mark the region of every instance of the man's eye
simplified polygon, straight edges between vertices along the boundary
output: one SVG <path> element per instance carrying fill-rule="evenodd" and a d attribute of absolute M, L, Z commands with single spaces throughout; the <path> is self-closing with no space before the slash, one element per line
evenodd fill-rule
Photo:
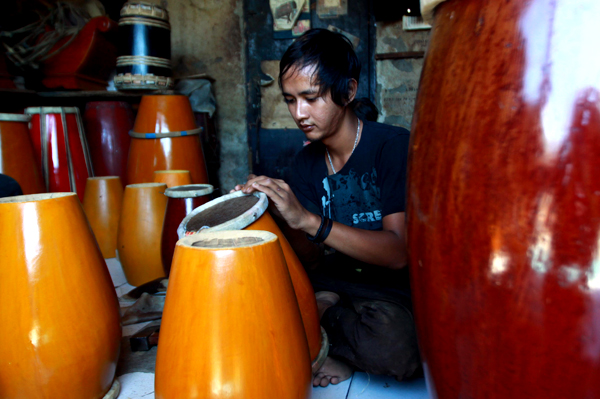
<path fill-rule="evenodd" d="M 293 103 L 294 100 L 292 99 L 285 98 L 283 99 L 284 103 L 289 104 Z"/>
<path fill-rule="evenodd" d="M 307 98 L 305 99 L 309 102 L 313 102 L 316 101 L 318 97 L 314 97 L 312 98 Z"/>

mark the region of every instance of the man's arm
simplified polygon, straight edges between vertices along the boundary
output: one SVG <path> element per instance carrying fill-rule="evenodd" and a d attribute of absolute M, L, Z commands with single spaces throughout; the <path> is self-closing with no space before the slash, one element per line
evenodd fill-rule
<path fill-rule="evenodd" d="M 371 231 L 347 226 L 335 221 L 331 231 L 324 243 L 333 248 L 351 257 L 364 262 L 393 269 L 399 269 L 405 266 L 407 262 L 405 232 L 405 217 L 403 211 L 383 217 L 383 231 Z M 293 193 L 290 187 L 282 180 L 260 176 L 249 179 L 241 188 L 246 193 L 257 191 L 265 193 L 283 218 L 292 229 L 300 230 L 314 236 L 319 228 L 321 220 L 320 216 L 310 212 L 303 207 Z"/>

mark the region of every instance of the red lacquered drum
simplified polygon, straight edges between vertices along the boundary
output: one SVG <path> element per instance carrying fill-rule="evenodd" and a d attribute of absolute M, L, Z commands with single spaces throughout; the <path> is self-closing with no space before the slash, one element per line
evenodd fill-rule
<path fill-rule="evenodd" d="M 600 178 L 600 85 L 596 44 L 600 29 L 600 3 L 596 0 L 566 1 L 449 0 L 437 8 L 414 115 L 409 170 L 407 226 L 413 297 L 420 345 L 433 398 L 543 399 L 600 398 Z"/>
<path fill-rule="evenodd" d="M 84 114 L 85 130 L 91 155 L 95 176 L 119 176 L 122 182 L 125 182 L 127 161 L 130 143 L 129 131 L 133 128 L 134 117 L 131 105 L 125 102 L 110 101 L 87 102 Z"/>
<path fill-rule="evenodd" d="M 311 395 L 311 380 L 310 357 L 294 292 L 283 254 L 276 235 L 265 231 L 221 231 L 194 235 L 181 239 L 177 244 L 163 315 L 156 361 L 155 399 L 203 398 L 309 399 Z"/>
<path fill-rule="evenodd" d="M 214 186 L 206 184 L 204 185 L 186 185 L 169 188 L 165 191 L 165 195 L 168 197 L 166 213 L 162 233 L 161 248 L 162 264 L 167 278 L 170 273 L 171 265 L 176 243 L 179 238 L 177 233 L 177 229 L 182 220 L 196 208 L 210 201 Z"/>
<path fill-rule="evenodd" d="M 28 123 L 31 119 L 30 115 L 14 114 L 0 114 L 0 173 L 5 174 L 15 179 L 19 184 L 24 194 L 33 194 L 45 192 L 39 168 L 35 156 L 32 143 L 28 131 Z"/>
<path fill-rule="evenodd" d="M 89 226 L 80 203 L 74 193 L 53 193 L 0 198 L 0 252 L 2 256 L 2 276 L 0 282 L 0 396 L 4 399 L 36 399 L 67 398 L 71 399 L 114 398 L 118 396 L 118 384 L 114 378 L 120 351 L 121 335 L 119 304 L 107 267 Z"/>
<path fill-rule="evenodd" d="M 264 193 L 255 193 L 251 195 L 246 195 L 239 191 L 220 197 L 196 209 L 183 220 L 178 229 L 178 237 L 211 231 L 236 230 L 242 229 L 249 230 L 264 230 L 269 231 L 277 235 L 284 253 L 300 309 L 309 346 L 314 371 L 318 370 L 326 358 L 328 351 L 328 342 L 325 332 L 321 331 L 316 300 L 312 286 L 303 266 L 284 235 L 266 209 L 269 201 Z"/>
<path fill-rule="evenodd" d="M 127 184 L 154 182 L 154 171 L 161 170 L 189 170 L 193 184 L 207 184 L 208 180 L 203 152 L 200 137 L 201 128 L 197 128 L 189 100 L 187 96 L 179 95 L 149 95 L 142 98 L 133 130 L 130 132 L 131 142 L 127 167 Z"/>
<path fill-rule="evenodd" d="M 41 166 L 42 175 L 48 192 L 76 192 L 82 202 L 87 178 L 94 176 L 89 152 L 81 118 L 78 108 L 72 107 L 26 107 L 25 113 L 31 115 L 30 132 L 38 162 Z"/>

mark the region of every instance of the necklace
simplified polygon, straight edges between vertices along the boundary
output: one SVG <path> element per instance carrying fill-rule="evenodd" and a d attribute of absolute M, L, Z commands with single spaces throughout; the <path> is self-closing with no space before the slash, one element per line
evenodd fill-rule
<path fill-rule="evenodd" d="M 358 119 L 358 123 L 355 141 L 354 144 L 351 154 L 352 155 L 357 145 L 359 136 L 360 126 L 360 119 Z M 328 150 L 326 146 L 326 150 L 328 158 L 333 174 L 335 174 L 337 173 L 334 167 Z"/>

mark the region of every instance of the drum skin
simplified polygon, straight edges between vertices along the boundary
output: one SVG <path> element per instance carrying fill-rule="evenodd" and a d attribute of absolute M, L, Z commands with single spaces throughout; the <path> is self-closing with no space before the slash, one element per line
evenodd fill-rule
<path fill-rule="evenodd" d="M 175 252 L 162 321 L 156 363 L 155 394 L 157 399 L 180 398 L 194 399 L 251 398 L 310 399 L 312 374 L 308 348 L 292 284 L 277 237 L 271 233 L 252 231 L 224 231 L 193 235 L 179 240 Z M 235 242 L 222 248 L 212 248 L 192 246 L 196 242 L 218 244 Z M 262 242 L 247 244 L 234 243 L 248 238 L 261 237 Z"/>
<path fill-rule="evenodd" d="M 310 351 L 311 359 L 315 360 L 320 352 L 321 346 L 321 330 L 317 304 L 315 295 L 312 285 L 304 268 L 285 236 L 267 210 L 260 218 L 244 229 L 247 230 L 262 230 L 270 232 L 278 236 L 285 258 L 289 273 L 291 277 L 301 313 Z"/>
<path fill-rule="evenodd" d="M 4 399 L 42 399 L 68 397 L 74 399 L 101 399 L 110 388 L 114 377 L 120 350 L 121 331 L 119 305 L 108 270 L 92 234 L 77 196 L 72 193 L 61 193 L 13 197 L 0 199 L 0 251 L 2 255 L 2 277 L 0 281 L 0 333 L 3 338 L 0 342 L 0 396 Z"/>
<path fill-rule="evenodd" d="M 112 101 L 87 102 L 83 117 L 94 170 L 96 176 L 119 176 L 124 183 L 126 175 L 127 159 L 131 140 L 129 133 L 134 123 L 134 117 L 131 105 L 125 102 Z"/>
<path fill-rule="evenodd" d="M 156 133 L 156 138 L 132 138 L 127 167 L 127 180 L 128 184 L 152 182 L 154 178 L 153 173 L 158 170 L 189 170 L 193 184 L 208 184 L 208 177 L 200 138 L 198 134 L 186 136 L 161 138 L 159 133 L 171 133 L 197 129 L 193 112 L 188 97 L 181 95 L 149 95 L 142 97 L 133 130 L 137 133 Z"/>
<path fill-rule="evenodd" d="M 167 197 L 163 195 L 167 187 L 162 183 L 147 183 L 126 186 L 123 199 L 117 237 L 118 257 L 129 285 L 138 286 L 158 278 L 165 276 L 162 265 L 161 256 L 161 244 L 162 228 L 164 221 L 167 202 Z"/>
<path fill-rule="evenodd" d="M 192 184 L 190 173 L 188 170 L 162 170 L 154 172 L 154 182 L 162 183 L 166 184 L 168 188 L 179 186 L 188 185 Z"/>
<path fill-rule="evenodd" d="M 28 128 L 27 116 L 18 114 L 0 114 L 0 173 L 8 175 L 18 182 L 22 190 L 23 194 L 31 194 L 44 193 L 45 190 L 39 166 L 36 160 L 31 139 L 29 135 Z"/>
<path fill-rule="evenodd" d="M 451 0 L 438 6 L 423 71 L 413 121 L 409 167 L 407 229 L 413 299 L 420 344 L 432 398 L 545 399 L 600 398 L 600 255 L 598 251 L 600 224 L 600 111 L 600 86 L 597 51 L 592 51 L 599 33 L 600 3 L 594 0 L 554 1 Z"/>
<path fill-rule="evenodd" d="M 119 176 L 100 177 L 88 178 L 83 204 L 83 208 L 89 223 L 95 236 L 104 258 L 113 258 L 116 256 L 117 234 L 122 203 L 123 195 L 123 187 Z"/>

